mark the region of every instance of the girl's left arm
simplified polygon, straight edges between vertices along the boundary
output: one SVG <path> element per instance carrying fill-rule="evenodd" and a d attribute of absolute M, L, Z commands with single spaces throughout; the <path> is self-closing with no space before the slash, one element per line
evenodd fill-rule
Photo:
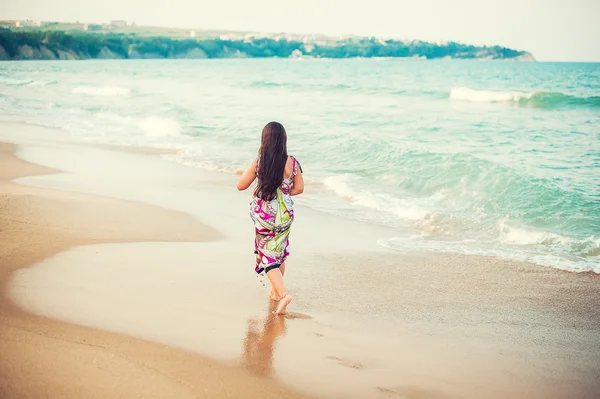
<path fill-rule="evenodd" d="M 298 169 L 294 177 L 293 184 L 290 194 L 291 196 L 295 196 L 303 193 L 304 189 L 304 182 L 302 174 L 302 170 L 300 166 L 298 164 Z"/>
<path fill-rule="evenodd" d="M 238 182 L 236 187 L 240 191 L 246 190 L 254 181 L 256 177 L 256 160 L 254 160 L 250 166 L 243 173 Z"/>

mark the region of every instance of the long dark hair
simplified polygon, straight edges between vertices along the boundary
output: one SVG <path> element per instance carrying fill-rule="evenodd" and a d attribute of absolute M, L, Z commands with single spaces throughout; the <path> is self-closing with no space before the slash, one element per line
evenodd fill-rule
<path fill-rule="evenodd" d="M 281 185 L 286 164 L 288 159 L 287 148 L 287 136 L 284 126 L 277 122 L 270 122 L 262 129 L 261 145 L 259 151 L 259 162 L 257 175 L 258 177 L 258 185 L 256 191 L 256 196 L 261 199 L 269 201 L 273 200 L 276 196 L 277 188 Z"/>

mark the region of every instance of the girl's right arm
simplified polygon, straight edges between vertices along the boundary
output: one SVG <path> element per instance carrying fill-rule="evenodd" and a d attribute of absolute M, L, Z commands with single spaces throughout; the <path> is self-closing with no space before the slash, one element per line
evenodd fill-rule
<path fill-rule="evenodd" d="M 254 160 L 250 166 L 248 168 L 242 175 L 239 180 L 236 187 L 240 191 L 246 190 L 254 181 L 256 177 L 256 160 Z"/>

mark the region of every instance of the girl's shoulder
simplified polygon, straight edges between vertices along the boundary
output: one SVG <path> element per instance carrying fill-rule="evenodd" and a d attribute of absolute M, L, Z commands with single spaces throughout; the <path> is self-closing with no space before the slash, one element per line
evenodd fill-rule
<path fill-rule="evenodd" d="M 295 156 L 291 155 L 289 155 L 288 158 L 291 162 L 291 168 L 292 170 L 291 175 L 294 176 L 300 171 L 300 173 L 303 173 L 302 168 L 299 162 Z"/>
<path fill-rule="evenodd" d="M 297 174 L 297 172 L 299 169 L 300 173 L 303 173 L 302 167 L 300 163 L 295 156 L 291 155 L 289 155 L 290 160 L 291 158 L 292 164 L 293 175 Z"/>

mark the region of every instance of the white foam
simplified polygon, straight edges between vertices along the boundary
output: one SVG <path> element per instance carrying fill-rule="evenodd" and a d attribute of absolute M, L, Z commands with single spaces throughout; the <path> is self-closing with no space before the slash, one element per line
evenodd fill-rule
<path fill-rule="evenodd" d="M 194 151 L 192 151 L 188 148 L 179 151 L 175 154 L 171 154 L 163 155 L 162 158 L 171 161 L 176 162 L 183 165 L 201 169 L 211 171 L 228 173 L 229 174 L 235 173 L 239 168 L 230 165 L 226 165 L 208 161 L 198 161 L 199 158 L 202 158 L 202 150 L 197 148 L 200 146 L 196 142 Z"/>
<path fill-rule="evenodd" d="M 422 219 L 428 215 L 429 211 L 418 206 L 405 199 L 400 198 L 384 193 L 374 193 L 366 190 L 354 189 L 353 186 L 352 177 L 347 174 L 342 176 L 332 176 L 324 179 L 323 184 L 330 190 L 338 196 L 350 202 L 355 205 L 383 212 L 390 213 L 401 219 L 408 220 L 418 220 Z"/>
<path fill-rule="evenodd" d="M 10 78 L 0 77 L 0 83 L 7 85 L 22 85 L 29 84 L 33 82 L 31 79 L 16 79 Z"/>
<path fill-rule="evenodd" d="M 528 93 L 513 91 L 509 91 L 505 92 L 501 91 L 495 91 L 475 90 L 463 87 L 458 87 L 456 88 L 452 88 L 450 92 L 450 99 L 459 101 L 478 102 L 517 102 L 522 99 L 527 99 L 532 97 L 534 93 Z"/>
<path fill-rule="evenodd" d="M 136 120 L 133 117 L 120 115 L 109 112 L 104 112 L 100 111 L 95 113 L 95 116 L 103 121 L 103 122 L 123 124 L 129 124 Z M 75 113 L 80 112 L 80 110 L 74 110 Z"/>
<path fill-rule="evenodd" d="M 92 96 L 120 96 L 129 95 L 132 89 L 116 86 L 102 86 L 98 87 L 90 86 L 78 86 L 72 90 L 72 93 L 77 94 L 82 94 Z"/>
<path fill-rule="evenodd" d="M 592 236 L 581 240 L 567 237 L 553 233 L 529 228 L 519 228 L 508 225 L 507 220 L 500 220 L 498 224 L 498 235 L 494 238 L 473 240 L 469 239 L 457 240 L 432 239 L 431 234 L 425 234 L 391 238 L 377 241 L 379 245 L 389 248 L 403 250 L 409 249 L 469 255 L 492 256 L 512 260 L 529 262 L 573 272 L 585 272 L 592 271 L 600 274 L 600 260 L 598 256 L 600 252 L 600 238 Z"/>
<path fill-rule="evenodd" d="M 0 83 L 7 85 L 20 86 L 44 86 L 49 84 L 53 82 L 50 81 L 46 81 L 40 80 L 39 81 L 28 79 L 16 79 L 10 78 L 0 77 Z"/>
<path fill-rule="evenodd" d="M 169 118 L 154 116 L 144 118 L 137 123 L 138 126 L 143 129 L 144 132 L 147 136 L 156 138 L 159 137 L 172 136 L 176 136 L 180 135 L 182 128 L 178 121 L 172 118 Z"/>
<path fill-rule="evenodd" d="M 580 240 L 567 237 L 558 234 L 542 231 L 535 231 L 512 227 L 502 221 L 499 222 L 500 228 L 500 242 L 513 245 L 526 246 L 534 246 L 561 249 L 565 250 L 570 254 L 576 253 L 586 257 L 591 261 L 596 260 L 600 269 L 600 258 L 597 257 L 600 252 L 600 238 L 593 236 L 588 237 Z"/>
<path fill-rule="evenodd" d="M 430 251 L 444 253 L 453 253 L 465 255 L 490 256 L 510 260 L 534 263 L 540 265 L 577 273 L 591 271 L 600 274 L 600 263 L 596 257 L 576 257 L 569 258 L 558 255 L 547 253 L 541 253 L 526 249 L 517 250 L 512 246 L 502 246 L 502 247 L 486 245 L 473 245 L 474 240 L 448 241 L 424 239 L 423 236 L 412 235 L 408 237 L 392 237 L 388 239 L 378 240 L 378 245 L 395 250 Z M 600 245 L 600 240 L 595 239 L 596 244 Z"/>
<path fill-rule="evenodd" d="M 398 179 L 396 175 L 392 174 L 383 174 L 378 176 L 377 175 L 376 179 L 386 184 L 396 184 L 398 183 Z"/>
<path fill-rule="evenodd" d="M 331 189 L 334 193 L 343 198 L 351 201 L 355 199 L 355 192 L 351 189 L 347 183 L 348 179 L 348 176 L 331 176 L 324 179 L 324 184 L 327 188 Z"/>
<path fill-rule="evenodd" d="M 510 226 L 502 219 L 498 224 L 500 232 L 500 242 L 516 245 L 538 245 L 569 244 L 574 242 L 574 240 L 568 238 L 557 234 L 541 231 L 528 230 Z"/>
<path fill-rule="evenodd" d="M 49 81 L 30 81 L 32 82 L 28 83 L 28 86 L 45 86 L 54 82 Z"/>

